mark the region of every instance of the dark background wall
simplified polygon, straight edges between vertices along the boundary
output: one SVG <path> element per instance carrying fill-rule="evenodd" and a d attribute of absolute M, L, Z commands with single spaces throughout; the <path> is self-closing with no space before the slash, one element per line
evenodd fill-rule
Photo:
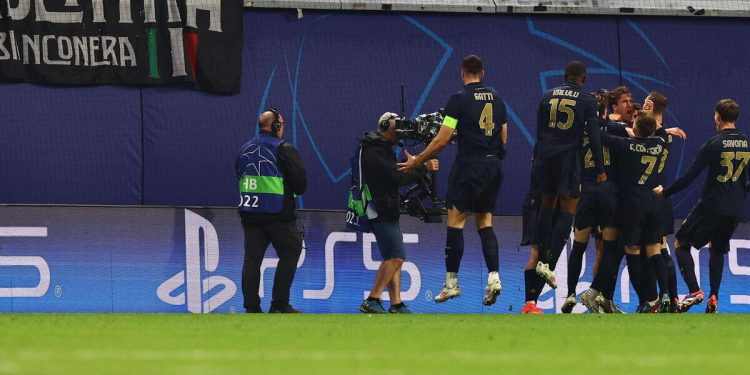
<path fill-rule="evenodd" d="M 0 203 L 235 206 L 234 160 L 238 148 L 255 133 L 255 119 L 263 108 L 276 105 L 285 117 L 287 139 L 299 148 L 307 164 L 311 183 L 301 202 L 303 208 L 343 209 L 348 181 L 348 160 L 358 136 L 374 127 L 381 112 L 399 110 L 399 84 L 405 84 L 406 113 L 411 116 L 439 109 L 460 86 L 459 69 L 461 59 L 472 52 L 485 59 L 486 81 L 502 93 L 509 109 L 509 151 L 505 163 L 506 178 L 496 210 L 497 214 L 519 214 L 523 196 L 528 186 L 529 164 L 535 131 L 535 108 L 543 91 L 562 82 L 562 69 L 568 60 L 579 59 L 589 66 L 588 90 L 625 84 L 634 91 L 635 100 L 641 102 L 650 90 L 662 91 L 670 98 L 666 126 L 680 126 L 688 132 L 688 141 L 676 143 L 667 166 L 670 181 L 687 168 L 701 144 L 713 134 L 713 106 L 718 99 L 730 97 L 747 107 L 750 50 L 738 46 L 738 37 L 750 34 L 750 25 L 744 20 L 701 18 L 644 18 L 446 14 L 414 14 L 305 11 L 301 20 L 293 10 L 246 10 L 241 95 L 219 96 L 172 87 L 55 87 L 24 84 L 0 84 Z M 674 198 L 677 217 L 684 217 L 700 193 L 700 182 Z M 443 170 L 439 186 L 444 192 L 447 172 L 455 151 L 451 148 L 441 155 Z M 739 127 L 748 114 L 741 114 Z"/>

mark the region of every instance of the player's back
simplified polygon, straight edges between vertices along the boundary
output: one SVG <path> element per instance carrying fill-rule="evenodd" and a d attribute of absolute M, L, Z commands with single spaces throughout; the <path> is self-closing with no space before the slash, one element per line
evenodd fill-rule
<path fill-rule="evenodd" d="M 739 215 L 745 197 L 748 178 L 747 164 L 750 160 L 750 150 L 747 137 L 736 129 L 725 129 L 706 143 L 705 147 L 710 147 L 707 153 L 709 169 L 703 189 L 702 200 L 706 206 L 717 215 Z"/>
<path fill-rule="evenodd" d="M 659 137 L 637 138 L 624 138 L 605 135 L 605 143 L 609 144 L 610 152 L 615 153 L 617 158 L 619 188 L 621 195 L 640 198 L 650 201 L 652 194 L 652 189 L 658 185 L 664 168 L 660 167 L 664 148 L 664 141 Z"/>
<path fill-rule="evenodd" d="M 583 131 L 587 121 L 597 120 L 597 106 L 596 99 L 591 95 L 582 91 L 582 87 L 569 82 L 546 92 L 539 104 L 537 118 L 537 134 L 538 156 L 542 158 L 553 157 L 572 149 L 582 147 Z"/>
<path fill-rule="evenodd" d="M 458 150 L 456 158 L 457 161 L 467 161 L 490 154 L 495 154 L 502 158 L 505 152 L 501 136 L 501 126 L 507 122 L 506 108 L 502 99 L 496 91 L 480 82 L 466 84 L 464 89 L 451 97 L 445 109 L 446 118 L 454 118 L 457 122 L 456 129 L 457 133 L 456 140 Z"/>

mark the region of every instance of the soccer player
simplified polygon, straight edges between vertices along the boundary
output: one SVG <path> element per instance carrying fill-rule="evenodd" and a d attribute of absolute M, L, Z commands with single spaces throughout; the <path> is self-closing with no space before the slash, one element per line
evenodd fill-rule
<path fill-rule="evenodd" d="M 656 295 L 646 295 L 650 312 L 665 312 L 669 306 L 669 298 L 666 291 L 666 272 L 660 250 L 662 234 L 663 207 L 663 199 L 652 197 L 651 190 L 658 185 L 660 171 L 659 166 L 663 155 L 664 141 L 659 137 L 653 137 L 657 124 L 653 117 L 642 112 L 634 126 L 635 138 L 622 138 L 603 133 L 602 142 L 609 147 L 611 153 L 617 158 L 620 195 L 620 210 L 622 219 L 620 236 L 625 247 L 625 251 L 630 277 L 637 290 L 642 284 L 642 272 L 640 258 L 641 247 L 645 246 L 649 262 L 657 272 L 659 285 L 662 295 L 661 299 Z M 581 297 L 582 301 L 591 299 L 590 289 Z M 641 296 L 643 291 L 638 291 Z"/>
<path fill-rule="evenodd" d="M 655 135 L 661 137 L 665 142 L 665 146 L 659 167 L 661 174 L 659 184 L 666 185 L 666 171 L 663 171 L 670 151 L 672 146 L 673 138 L 669 130 L 663 126 L 663 117 L 668 104 L 668 98 L 663 94 L 653 90 L 647 97 L 644 102 L 643 111 L 652 115 L 657 123 L 657 129 Z M 674 233 L 674 215 L 671 201 L 668 197 L 664 199 L 663 237 L 660 251 L 665 264 L 667 275 L 668 292 L 670 299 L 670 312 L 675 312 L 679 303 L 677 291 L 676 272 L 673 260 L 667 248 L 667 236 Z M 644 279 L 644 288 L 650 288 L 650 294 L 655 291 L 656 281 L 654 271 L 647 263 L 644 269 L 648 270 Z M 679 136 L 684 140 L 684 132 Z"/>
<path fill-rule="evenodd" d="M 611 121 L 624 123 L 631 127 L 633 127 L 635 110 L 633 104 L 631 91 L 625 86 L 620 86 L 609 91 L 609 108 L 610 112 L 608 119 Z"/>
<path fill-rule="evenodd" d="M 581 178 L 580 171 L 582 158 L 580 151 L 584 136 L 584 129 L 588 130 L 597 182 L 601 183 L 608 179 L 604 170 L 596 99 L 591 95 L 582 91 L 582 87 L 586 79 L 586 67 L 580 61 L 571 61 L 565 68 L 564 78 L 565 84 L 546 92 L 539 104 L 537 116 L 537 155 L 534 168 L 534 177 L 541 191 L 541 206 L 536 225 L 539 248 L 539 260 L 535 270 L 553 289 L 557 286 L 553 271 L 557 260 L 569 236 L 580 194 Z M 559 203 L 559 213 L 554 218 Z"/>
<path fill-rule="evenodd" d="M 680 306 L 682 312 L 686 311 L 692 306 L 702 302 L 705 296 L 698 283 L 694 269 L 694 263 L 690 252 L 691 246 L 699 249 L 709 243 L 709 264 L 710 294 L 705 313 L 716 313 L 718 309 L 718 296 L 724 264 L 724 256 L 729 250 L 729 241 L 738 224 L 740 212 L 748 187 L 748 174 L 745 168 L 750 160 L 750 150 L 747 137 L 736 129 L 736 123 L 739 113 L 739 105 L 731 99 L 722 99 L 715 106 L 714 122 L 718 134 L 709 140 L 701 147 L 695 160 L 688 170 L 671 185 L 666 188 L 658 187 L 654 189 L 654 195 L 668 197 L 686 188 L 704 169 L 708 168 L 702 195 L 677 232 L 675 245 L 677 258 L 681 273 L 690 293 L 685 296 Z"/>
<path fill-rule="evenodd" d="M 494 305 L 502 289 L 499 274 L 499 260 L 497 239 L 492 224 L 492 214 L 502 181 L 502 162 L 505 152 L 504 145 L 507 139 L 506 107 L 500 95 L 481 81 L 485 73 L 482 60 L 477 55 L 470 55 L 462 60 L 460 75 L 464 85 L 464 89 L 451 96 L 445 107 L 445 118 L 440 130 L 424 151 L 415 158 L 409 158 L 406 162 L 398 164 L 402 170 L 416 168 L 431 158 L 450 143 L 455 131 L 458 150 L 450 171 L 446 201 L 448 211 L 445 253 L 446 257 L 446 280 L 441 292 L 433 299 L 439 303 L 459 296 L 461 292 L 458 283 L 458 273 L 464 248 L 463 230 L 467 212 L 472 211 L 481 241 L 484 258 L 489 272 L 483 300 L 484 305 Z"/>
<path fill-rule="evenodd" d="M 568 259 L 568 295 L 561 308 L 562 313 L 570 313 L 577 302 L 576 297 L 576 289 L 582 267 L 582 260 L 593 228 L 601 227 L 601 238 L 603 242 L 601 247 L 597 246 L 597 254 L 594 266 L 594 278 L 600 269 L 600 263 L 604 253 L 608 252 L 614 254 L 616 250 L 617 229 L 616 222 L 618 201 L 616 180 L 617 172 L 608 148 L 603 146 L 603 161 L 608 180 L 602 183 L 597 182 L 595 165 L 589 137 L 585 134 L 582 151 L 583 155 L 582 189 L 581 198 L 578 204 L 574 220 L 574 240 L 571 253 Z M 601 117 L 606 118 L 607 110 L 608 93 L 605 89 L 593 94 L 599 103 L 598 111 Z M 622 129 L 617 135 L 626 137 L 627 133 Z"/>

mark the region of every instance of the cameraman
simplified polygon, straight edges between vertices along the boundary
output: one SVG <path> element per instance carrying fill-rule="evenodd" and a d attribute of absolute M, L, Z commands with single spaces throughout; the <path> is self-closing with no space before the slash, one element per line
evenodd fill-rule
<path fill-rule="evenodd" d="M 493 305 L 502 290 L 498 272 L 499 264 L 497 239 L 492 224 L 492 214 L 502 181 L 501 161 L 505 155 L 504 145 L 507 139 L 506 107 L 501 97 L 491 88 L 480 82 L 484 75 L 482 60 L 474 54 L 463 58 L 460 75 L 465 88 L 451 97 L 445 107 L 445 119 L 438 134 L 421 154 L 400 164 L 401 170 L 413 169 L 430 159 L 449 144 L 456 129 L 458 151 L 449 175 L 449 185 L 446 200 L 448 211 L 446 245 L 445 249 L 447 274 L 445 284 L 440 294 L 434 298 L 436 302 L 442 302 L 460 295 L 457 275 L 464 248 L 463 231 L 467 211 L 473 211 L 485 261 L 489 271 L 488 282 L 483 300 L 484 305 Z"/>
<path fill-rule="evenodd" d="M 369 187 L 374 205 L 378 216 L 370 220 L 370 227 L 377 241 L 383 261 L 378 270 L 374 284 L 367 299 L 360 305 L 359 310 L 364 313 L 385 313 L 380 297 L 387 284 L 390 294 L 390 313 L 412 313 L 401 300 L 400 295 L 401 282 L 400 273 L 405 257 L 405 251 L 402 234 L 399 226 L 400 206 L 399 186 L 414 184 L 419 179 L 424 177 L 426 171 L 438 171 L 438 160 L 431 160 L 421 164 L 415 171 L 398 171 L 396 167 L 396 158 L 393 148 L 398 142 L 398 137 L 395 131 L 398 114 L 386 112 L 379 119 L 377 131 L 368 132 L 360 141 L 362 145 L 361 167 L 363 176 Z"/>

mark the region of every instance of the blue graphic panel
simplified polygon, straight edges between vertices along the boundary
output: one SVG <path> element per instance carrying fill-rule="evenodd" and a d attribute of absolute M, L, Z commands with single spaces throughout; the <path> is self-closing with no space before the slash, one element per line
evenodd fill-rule
<path fill-rule="evenodd" d="M 135 88 L 109 86 L 68 88 L 27 84 L 0 84 L 0 177 L 0 203 L 69 204 L 141 204 L 141 143 L 139 90 Z"/>
<path fill-rule="evenodd" d="M 4 207 L 0 228 L 0 312 L 127 312 L 220 313 L 243 312 L 241 273 L 244 251 L 242 230 L 235 209 L 121 208 L 89 207 L 14 207 Z M 445 225 L 429 225 L 404 217 L 401 223 L 408 256 L 402 268 L 401 298 L 417 313 L 517 313 L 524 302 L 523 271 L 528 255 L 528 248 L 518 248 L 521 220 L 515 217 L 496 217 L 494 226 L 500 246 L 500 274 L 504 289 L 497 304 L 490 307 L 481 304 L 486 275 L 479 239 L 472 224 L 465 229 L 465 251 L 459 275 L 462 297 L 439 305 L 431 301 L 442 286 L 445 275 L 443 249 Z M 372 235 L 345 231 L 344 212 L 303 211 L 299 219 L 305 230 L 305 244 L 291 293 L 291 304 L 310 313 L 354 313 L 372 285 L 381 259 Z M 746 287 L 750 273 L 750 226 L 743 224 L 738 228 L 726 261 L 720 299 L 720 312 L 750 313 L 750 296 Z M 555 292 L 545 287 L 539 306 L 549 313 L 557 311 L 565 299 L 566 259 L 570 250 L 566 247 L 556 272 L 560 286 Z M 262 307 L 268 310 L 277 258 L 274 249 L 269 248 L 262 266 Z M 635 310 L 637 300 L 623 267 L 614 300 L 627 311 Z M 702 289 L 708 290 L 708 251 L 693 250 Z M 586 256 L 577 292 L 581 293 L 590 285 L 594 253 L 592 244 Z M 681 278 L 678 282 L 679 291 L 684 294 L 686 289 Z M 580 304 L 573 312 L 583 312 Z"/>
<path fill-rule="evenodd" d="M 582 60 L 589 68 L 586 90 L 628 85 L 641 103 L 649 90 L 663 90 L 670 102 L 667 125 L 682 127 L 688 134 L 688 141 L 678 141 L 669 159 L 668 172 L 670 181 L 687 168 L 700 145 L 714 133 L 711 117 L 717 99 L 731 96 L 741 104 L 750 101 L 739 77 L 748 77 L 747 50 L 736 49 L 727 35 L 748 35 L 750 26 L 737 19 L 650 18 L 399 13 L 305 11 L 301 19 L 294 10 L 251 10 L 245 11 L 242 93 L 234 96 L 220 96 L 168 87 L 141 88 L 105 87 L 69 88 L 14 84 L 0 84 L 0 153 L 0 175 L 7 183 L 0 190 L 0 202 L 21 203 L 137 204 L 187 206 L 233 206 L 238 202 L 233 164 L 239 147 L 255 134 L 257 116 L 264 109 L 276 105 L 285 118 L 285 138 L 299 149 L 309 171 L 310 186 L 298 204 L 307 209 L 344 209 L 349 158 L 359 136 L 376 127 L 376 120 L 384 111 L 399 111 L 399 85 L 404 85 L 405 115 L 437 111 L 460 86 L 459 68 L 462 58 L 474 52 L 482 57 L 486 65 L 485 81 L 499 91 L 508 106 L 509 140 L 504 183 L 495 213 L 518 215 L 529 181 L 529 164 L 536 131 L 536 108 L 543 91 L 561 83 L 563 66 L 572 59 Z M 676 217 L 684 217 L 700 192 L 699 183 L 674 198 Z M 442 152 L 438 191 L 444 192 L 455 149 L 453 145 Z"/>

